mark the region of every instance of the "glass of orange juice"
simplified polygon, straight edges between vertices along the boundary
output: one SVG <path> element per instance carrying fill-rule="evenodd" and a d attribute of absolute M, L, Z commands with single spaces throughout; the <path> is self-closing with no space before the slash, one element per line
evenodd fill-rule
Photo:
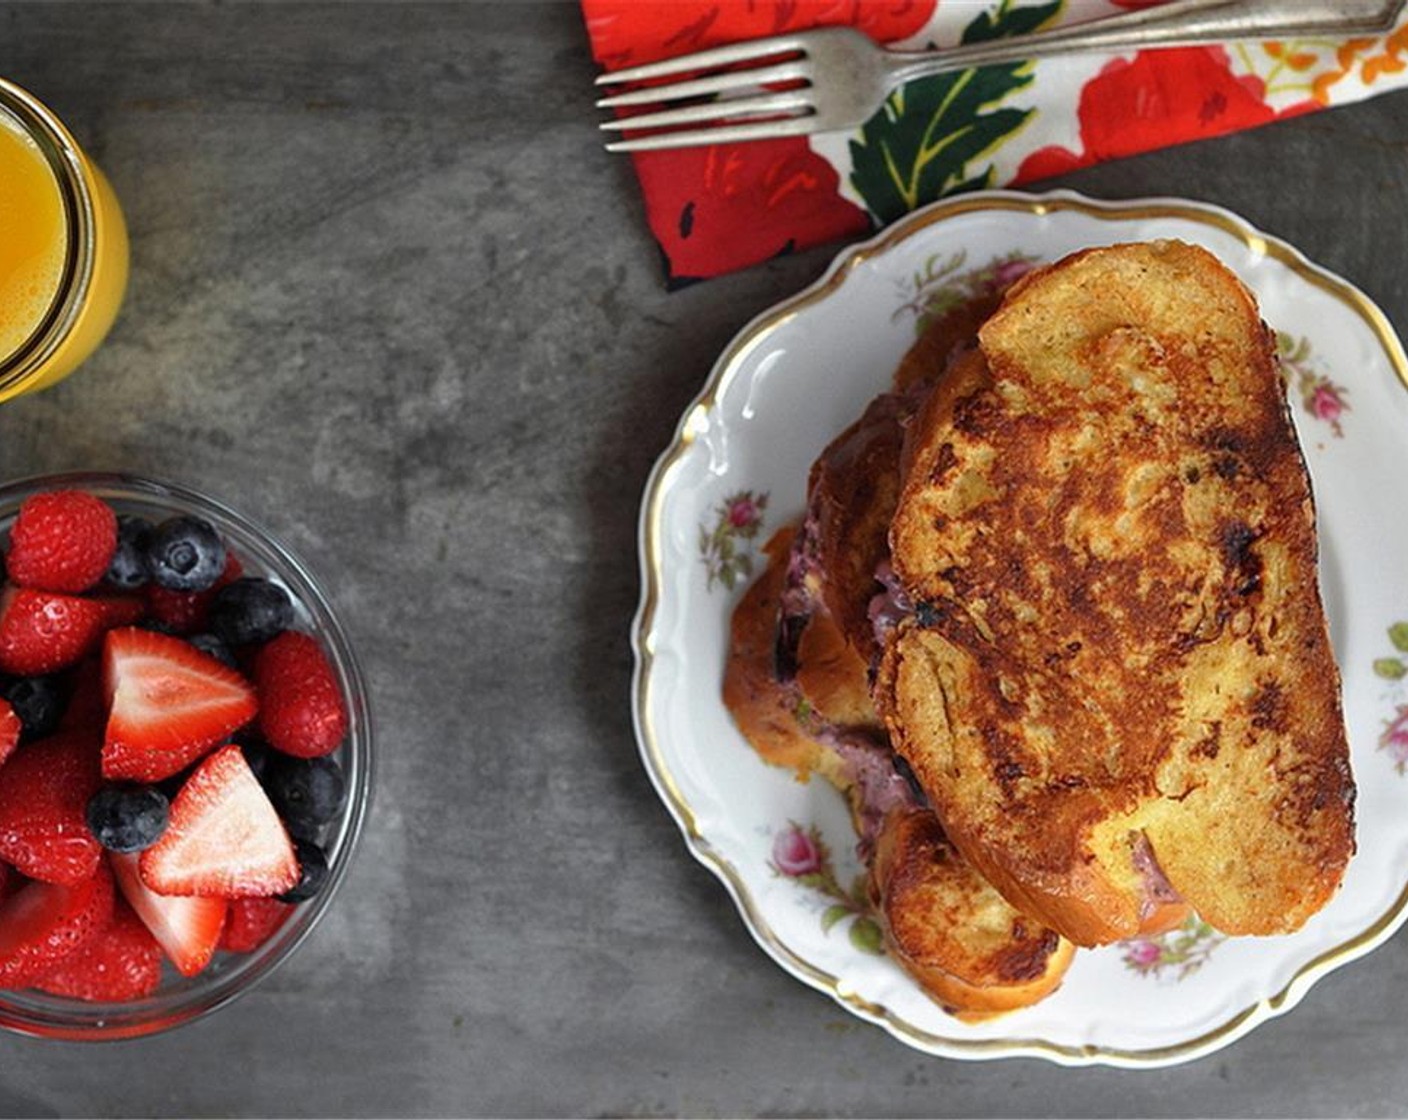
<path fill-rule="evenodd" d="M 24 90 L 0 78 L 0 401 L 56 383 L 87 358 L 102 340 L 116 316 L 128 279 L 128 246 L 124 219 L 110 184 L 54 114 Z"/>

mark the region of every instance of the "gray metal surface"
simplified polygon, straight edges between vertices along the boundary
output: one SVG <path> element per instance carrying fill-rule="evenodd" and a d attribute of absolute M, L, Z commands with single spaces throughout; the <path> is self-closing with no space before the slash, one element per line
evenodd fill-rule
<path fill-rule="evenodd" d="M 1161 1072 L 1066 1071 L 1035 1061 L 965 1064 L 918 1055 L 782 973 L 749 939 L 719 883 L 690 858 L 639 764 L 630 726 L 628 628 L 638 592 L 634 527 L 644 477 L 721 348 L 750 317 L 819 275 L 833 247 L 667 294 L 628 162 L 600 150 L 587 42 L 574 4 L 95 5 L 0 8 L 0 71 L 49 100 L 114 179 L 131 221 L 135 268 L 126 309 L 111 339 L 87 366 L 54 390 L 0 407 L 0 476 L 72 468 L 124 469 L 182 479 L 268 523 L 327 578 L 367 667 L 379 714 L 380 785 L 360 858 L 329 921 L 270 983 L 207 1021 L 165 1037 L 91 1047 L 0 1037 L 0 1114 L 48 1116 L 115 1115 L 1394 1115 L 1408 1109 L 1408 941 L 1401 937 L 1320 983 L 1297 1009 L 1206 1061 Z M 1408 258 L 1399 221 L 1408 186 L 1408 95 L 1401 95 L 1102 167 L 1056 181 L 1104 198 L 1180 193 L 1231 207 L 1363 288 L 1408 330 Z"/>

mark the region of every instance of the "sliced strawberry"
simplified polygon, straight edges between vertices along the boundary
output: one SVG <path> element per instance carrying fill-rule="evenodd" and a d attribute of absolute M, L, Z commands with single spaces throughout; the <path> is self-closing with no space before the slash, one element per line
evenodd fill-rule
<path fill-rule="evenodd" d="M 159 944 L 127 903 L 119 896 L 115 902 L 113 920 L 101 934 L 89 939 L 75 951 L 63 957 L 56 966 L 34 980 L 33 986 L 48 993 L 91 1002 L 120 1002 L 149 996 L 160 985 L 163 954 Z"/>
<path fill-rule="evenodd" d="M 22 503 L 11 531 L 11 545 L 7 560 L 9 576 L 19 586 L 59 592 L 82 592 L 94 586 L 104 576 L 117 546 L 117 523 L 114 511 L 101 500 L 80 490 L 58 490 L 33 495 Z"/>
<path fill-rule="evenodd" d="M 0 597 L 0 670 L 18 676 L 37 676 L 73 665 L 96 646 L 104 629 L 105 609 L 100 602 L 69 595 L 31 589 L 7 587 Z"/>
<path fill-rule="evenodd" d="M 170 897 L 152 892 L 141 880 L 138 856 L 112 853 L 110 857 L 114 874 L 122 894 L 162 948 L 167 957 L 183 976 L 193 976 L 202 971 L 210 961 L 217 947 L 229 904 L 224 898 Z"/>
<path fill-rule="evenodd" d="M 132 627 L 109 631 L 104 646 L 104 686 L 110 709 L 102 751 L 102 770 L 104 777 L 153 782 L 179 772 L 248 722 L 257 714 L 257 700 L 253 688 L 239 673 L 177 638 Z"/>
<path fill-rule="evenodd" d="M 152 617 L 178 634 L 194 634 L 206 629 L 209 610 L 217 592 L 243 574 L 242 564 L 233 552 L 227 552 L 226 562 L 221 574 L 209 589 L 191 592 L 171 590 L 152 583 L 145 588 L 146 607 Z"/>
<path fill-rule="evenodd" d="M 22 730 L 22 723 L 9 702 L 0 698 L 0 766 L 4 763 L 17 746 Z"/>
<path fill-rule="evenodd" d="M 113 881 L 105 865 L 100 865 L 95 874 L 85 881 L 73 886 L 39 882 L 28 883 L 0 904 L 0 987 L 25 987 L 102 932 L 112 920 L 114 899 Z"/>
<path fill-rule="evenodd" d="M 171 805 L 169 825 L 159 840 L 141 854 L 141 875 L 147 886 L 161 894 L 216 896 L 231 898 L 278 895 L 290 889 L 299 881 L 300 871 L 291 841 L 277 813 L 245 759 L 240 746 L 230 745 L 216 751 L 202 762 L 188 778 Z"/>
<path fill-rule="evenodd" d="M 259 726 L 269 744 L 284 753 L 305 758 L 327 755 L 336 750 L 347 733 L 348 719 L 340 688 L 330 663 L 317 640 L 302 632 L 284 631 L 260 649 L 254 661 L 254 677 L 261 704 Z"/>
<path fill-rule="evenodd" d="M 96 743 L 91 737 L 72 733 L 63 733 L 19 748 L 0 771 L 0 856 L 30 878 L 69 886 L 91 877 L 98 866 L 102 850 L 86 824 L 86 804 L 100 785 Z"/>
<path fill-rule="evenodd" d="M 282 925 L 294 909 L 293 905 L 274 898 L 251 897 L 233 900 L 230 905 L 229 917 L 220 939 L 220 948 L 233 952 L 246 953 L 254 951 L 272 936 Z"/>

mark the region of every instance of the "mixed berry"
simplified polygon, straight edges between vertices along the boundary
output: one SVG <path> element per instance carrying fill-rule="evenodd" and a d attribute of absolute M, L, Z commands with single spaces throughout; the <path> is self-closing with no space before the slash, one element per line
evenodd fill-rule
<path fill-rule="evenodd" d="M 0 988 L 30 988 L 81 1000 L 112 1002 L 146 997 L 160 987 L 165 961 L 186 977 L 202 972 L 218 952 L 251 953 L 276 932 L 297 903 L 317 895 L 329 872 L 323 837 L 346 803 L 346 780 L 334 756 L 348 734 L 348 715 L 337 677 L 318 638 L 298 629 L 298 608 L 282 584 L 245 573 L 240 560 L 209 522 L 183 515 L 155 523 L 116 512 L 98 497 L 73 489 L 30 496 L 18 510 L 2 560 L 0 598 Z"/>

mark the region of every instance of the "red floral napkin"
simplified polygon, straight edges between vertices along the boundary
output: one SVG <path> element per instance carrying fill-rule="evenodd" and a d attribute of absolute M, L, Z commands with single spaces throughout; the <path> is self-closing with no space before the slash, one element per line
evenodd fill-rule
<path fill-rule="evenodd" d="M 1242 43 L 1047 60 L 912 81 L 858 132 L 633 154 L 651 229 L 663 251 L 671 285 L 717 275 L 796 250 L 869 232 L 930 201 L 965 190 L 1023 184 L 1122 156 L 1223 134 L 1408 86 L 1408 15 L 1390 34 L 1376 38 Z M 581 0 L 595 58 L 608 71 L 731 42 L 824 25 L 852 24 L 879 42 L 909 49 L 1012 35 L 1147 5 L 1146 0 L 672 0 Z"/>

